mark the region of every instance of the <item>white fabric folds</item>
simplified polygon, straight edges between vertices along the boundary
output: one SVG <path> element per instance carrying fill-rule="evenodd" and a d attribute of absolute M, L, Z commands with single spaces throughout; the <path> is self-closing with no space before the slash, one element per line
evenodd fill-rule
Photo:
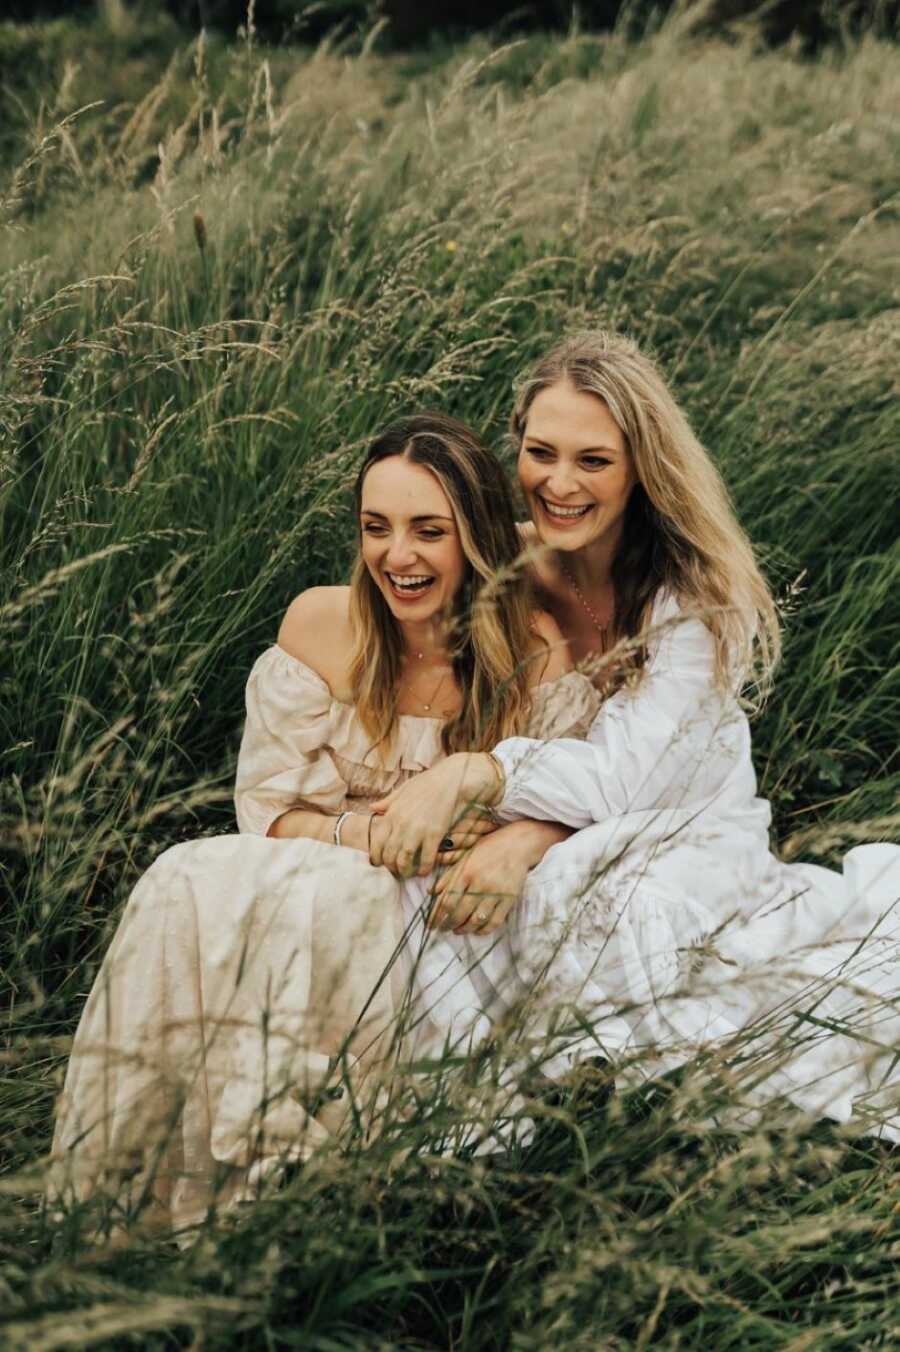
<path fill-rule="evenodd" d="M 769 807 L 756 793 L 747 720 L 735 700 L 720 693 L 713 684 L 713 643 L 705 626 L 669 600 L 658 605 L 645 677 L 635 691 L 619 691 L 602 706 L 585 741 L 512 738 L 495 749 L 508 778 L 500 816 L 558 821 L 578 829 L 576 835 L 552 848 L 529 877 L 524 896 L 504 931 L 489 940 L 437 936 L 428 946 L 421 980 L 432 1024 L 460 1040 L 510 1020 L 544 1042 L 544 1070 L 553 1075 L 581 1056 L 602 1055 L 639 1077 L 709 1057 L 731 1082 L 733 1101 L 749 1108 L 782 1096 L 802 1109 L 900 1140 L 900 848 L 890 844 L 860 845 L 845 857 L 842 874 L 814 865 L 785 865 L 768 849 Z M 408 921 L 424 901 L 429 883 L 415 880 L 404 887 Z M 555 1057 L 550 1033 L 564 1024 L 570 1015 Z M 570 1031 L 590 1024 L 589 1036 Z"/>

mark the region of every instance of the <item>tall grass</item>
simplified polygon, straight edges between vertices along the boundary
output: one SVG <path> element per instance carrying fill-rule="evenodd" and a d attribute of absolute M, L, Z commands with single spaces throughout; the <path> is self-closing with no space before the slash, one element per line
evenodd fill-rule
<path fill-rule="evenodd" d="M 7 1175 L 0 1187 L 7 1345 L 32 1349 L 95 1345 L 312 1347 L 683 1347 L 888 1348 L 899 1340 L 897 1165 L 891 1152 L 824 1127 L 798 1134 L 774 1119 L 741 1136 L 713 1129 L 700 1097 L 665 1086 L 627 1099 L 573 1091 L 547 1111 L 537 1138 L 500 1168 L 463 1157 L 397 1159 L 388 1142 L 319 1163 L 184 1255 L 146 1236 L 111 1254 L 80 1245 L 78 1217 L 57 1229 L 43 1216 L 38 1192 L 67 1045 L 84 996 L 130 887 L 164 845 L 233 828 L 229 798 L 247 669 L 297 590 L 345 577 L 351 536 L 347 491 L 361 441 L 389 415 L 427 402 L 471 421 L 501 444 L 514 375 L 565 327 L 599 322 L 626 328 L 658 353 L 723 472 L 788 612 L 788 648 L 775 697 L 755 728 L 757 765 L 785 852 L 830 860 L 858 836 L 896 830 L 900 672 L 895 491 L 899 414 L 900 52 L 872 41 L 813 65 L 737 47 L 691 44 L 666 30 L 640 46 L 576 36 L 493 50 L 475 43 L 416 62 L 367 54 L 183 50 L 155 80 L 148 62 L 139 103 L 76 112 L 106 94 L 97 60 L 68 80 L 68 107 L 33 103 L 18 156 L 4 174 L 0 394 L 2 697 L 3 972 L 9 993 L 0 1114 Z"/>

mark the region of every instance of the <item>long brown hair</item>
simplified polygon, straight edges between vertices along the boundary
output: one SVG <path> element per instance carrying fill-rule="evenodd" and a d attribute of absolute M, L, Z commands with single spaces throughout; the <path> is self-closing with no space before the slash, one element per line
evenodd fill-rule
<path fill-rule="evenodd" d="M 563 380 L 603 401 L 623 434 L 632 457 L 637 481 L 627 504 L 622 542 L 613 566 L 616 638 L 638 641 L 650 625 L 653 601 L 662 592 L 670 592 L 685 606 L 702 616 L 716 644 L 716 681 L 724 688 L 753 676 L 759 696 L 765 693 L 780 651 L 779 621 L 773 599 L 757 565 L 750 541 L 738 523 L 722 479 L 655 365 L 630 338 L 600 330 L 579 333 L 561 342 L 542 358 L 519 387 L 510 426 L 516 449 L 520 450 L 530 406 L 540 391 Z M 632 645 L 641 664 L 640 642 Z"/>
<path fill-rule="evenodd" d="M 537 643 L 531 627 L 532 603 L 517 560 L 520 546 L 513 513 L 511 488 L 500 462 L 463 423 L 440 413 L 427 411 L 392 422 L 370 443 L 355 483 L 354 500 L 359 524 L 364 479 L 373 464 L 398 455 L 429 470 L 440 483 L 451 505 L 467 563 L 451 629 L 451 663 L 462 698 L 459 712 L 445 723 L 440 736 L 444 751 L 481 750 L 523 730 L 531 706 L 527 662 Z M 401 630 L 359 552 L 352 574 L 350 608 L 354 632 L 354 649 L 349 678 L 357 713 L 376 746 L 389 744 L 396 727 L 403 652 Z"/>

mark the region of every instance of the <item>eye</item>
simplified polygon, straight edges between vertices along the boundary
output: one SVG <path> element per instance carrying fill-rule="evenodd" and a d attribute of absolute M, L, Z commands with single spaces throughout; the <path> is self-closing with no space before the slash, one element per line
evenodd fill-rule
<path fill-rule="evenodd" d="M 437 528 L 425 528 L 419 532 L 420 538 L 429 542 L 435 541 L 443 538 L 445 533 L 441 530 Z"/>
<path fill-rule="evenodd" d="M 545 461 L 553 458 L 553 453 L 544 448 L 538 447 L 527 447 L 526 449 L 528 454 L 537 460 L 541 461 Z"/>
<path fill-rule="evenodd" d="M 588 455 L 583 457 L 581 463 L 588 469 L 600 469 L 612 463 L 610 459 L 600 456 Z"/>
<path fill-rule="evenodd" d="M 364 534 L 376 536 L 382 536 L 387 533 L 386 527 L 374 522 L 363 523 L 362 529 Z"/>

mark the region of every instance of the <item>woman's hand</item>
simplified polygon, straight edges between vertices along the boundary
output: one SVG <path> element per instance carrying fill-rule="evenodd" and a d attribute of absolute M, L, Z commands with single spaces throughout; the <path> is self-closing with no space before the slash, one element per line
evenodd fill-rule
<path fill-rule="evenodd" d="M 436 858 L 436 864 L 440 867 L 445 867 L 456 863 L 484 838 L 500 829 L 502 824 L 494 816 L 483 810 L 475 809 L 465 814 L 442 839 L 441 848 Z"/>
<path fill-rule="evenodd" d="M 410 780 L 385 798 L 372 805 L 375 812 L 382 815 L 373 828 L 370 858 L 372 864 L 385 866 L 399 877 L 428 874 L 434 869 L 443 841 L 449 837 L 454 841 L 453 851 L 466 847 L 494 825 L 485 809 L 478 811 L 478 805 L 495 797 L 500 786 L 494 763 L 485 753 L 457 753 Z M 477 824 L 481 819 L 489 824 L 483 827 Z"/>
<path fill-rule="evenodd" d="M 550 823 L 520 821 L 505 825 L 479 841 L 460 862 L 443 873 L 434 888 L 435 900 L 428 922 L 429 927 L 453 931 L 458 934 L 490 935 L 500 929 L 519 900 L 529 871 L 541 860 L 549 847 L 570 835 L 569 829 Z"/>

